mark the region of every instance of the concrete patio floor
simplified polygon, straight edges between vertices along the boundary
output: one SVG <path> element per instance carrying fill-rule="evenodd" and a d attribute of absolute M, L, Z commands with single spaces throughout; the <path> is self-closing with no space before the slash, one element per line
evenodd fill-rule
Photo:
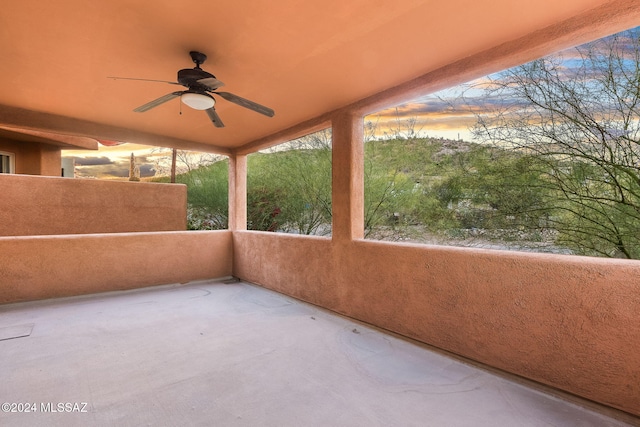
<path fill-rule="evenodd" d="M 85 426 L 89 425 L 148 426 L 592 426 L 624 426 L 628 424 L 510 380 L 318 308 L 250 284 L 206 281 L 131 291 L 0 306 L 0 403 L 16 403 L 12 408 L 30 413 L 0 412 L 1 426 Z"/>

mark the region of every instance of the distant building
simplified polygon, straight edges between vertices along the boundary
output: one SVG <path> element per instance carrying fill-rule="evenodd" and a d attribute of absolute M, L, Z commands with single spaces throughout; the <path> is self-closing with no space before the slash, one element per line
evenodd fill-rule
<path fill-rule="evenodd" d="M 52 133 L 29 129 L 24 129 L 6 126 L 0 126 L 0 173 L 57 176 L 74 177 L 74 164 L 73 159 L 62 159 L 61 154 L 62 149 L 76 149 L 98 150 L 98 143 L 95 139 Z"/>

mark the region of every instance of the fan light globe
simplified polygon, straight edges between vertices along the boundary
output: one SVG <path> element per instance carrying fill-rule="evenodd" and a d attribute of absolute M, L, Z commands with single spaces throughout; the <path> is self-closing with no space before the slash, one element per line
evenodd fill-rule
<path fill-rule="evenodd" d="M 181 97 L 181 101 L 186 105 L 194 109 L 199 110 L 205 110 L 210 108 L 214 106 L 215 100 L 210 96 L 204 94 L 194 93 L 184 93 Z"/>

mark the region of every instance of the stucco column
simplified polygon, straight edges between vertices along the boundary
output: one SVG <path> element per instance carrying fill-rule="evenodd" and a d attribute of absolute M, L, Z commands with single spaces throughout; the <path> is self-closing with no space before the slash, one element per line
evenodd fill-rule
<path fill-rule="evenodd" d="M 229 156 L 228 203 L 228 215 L 229 219 L 228 228 L 233 231 L 243 230 L 247 230 L 247 155 L 242 155 L 233 154 Z"/>
<path fill-rule="evenodd" d="M 334 241 L 347 241 L 364 238 L 364 185 L 363 170 L 364 166 L 363 127 L 362 117 L 345 112 L 339 112 L 332 120 L 332 237 Z"/>

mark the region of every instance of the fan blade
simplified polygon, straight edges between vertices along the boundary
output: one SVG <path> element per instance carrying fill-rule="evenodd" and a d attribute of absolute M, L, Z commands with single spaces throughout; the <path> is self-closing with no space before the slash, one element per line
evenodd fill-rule
<path fill-rule="evenodd" d="M 135 112 L 145 112 L 160 105 L 177 97 L 183 94 L 183 91 L 178 91 L 163 96 L 147 103 L 133 110 Z"/>
<path fill-rule="evenodd" d="M 254 102 L 233 94 L 226 92 L 213 92 L 214 94 L 219 95 L 225 99 L 236 104 L 254 111 L 269 117 L 273 117 L 275 113 L 272 109 L 261 105 Z"/>
<path fill-rule="evenodd" d="M 144 79 L 136 78 L 116 77 L 115 77 L 109 76 L 111 77 L 106 77 L 108 78 L 116 80 L 128 80 L 141 81 L 158 82 L 172 84 L 177 85 L 181 85 L 180 83 L 160 80 Z"/>
<path fill-rule="evenodd" d="M 210 90 L 214 90 L 225 85 L 224 83 L 220 81 L 215 78 L 205 78 L 203 79 L 197 80 L 197 84 L 198 83 L 208 87 Z"/>
<path fill-rule="evenodd" d="M 214 108 L 215 107 L 210 107 L 212 108 L 206 109 L 206 112 L 211 120 L 215 126 L 216 127 L 220 128 L 224 127 L 224 125 Z"/>

